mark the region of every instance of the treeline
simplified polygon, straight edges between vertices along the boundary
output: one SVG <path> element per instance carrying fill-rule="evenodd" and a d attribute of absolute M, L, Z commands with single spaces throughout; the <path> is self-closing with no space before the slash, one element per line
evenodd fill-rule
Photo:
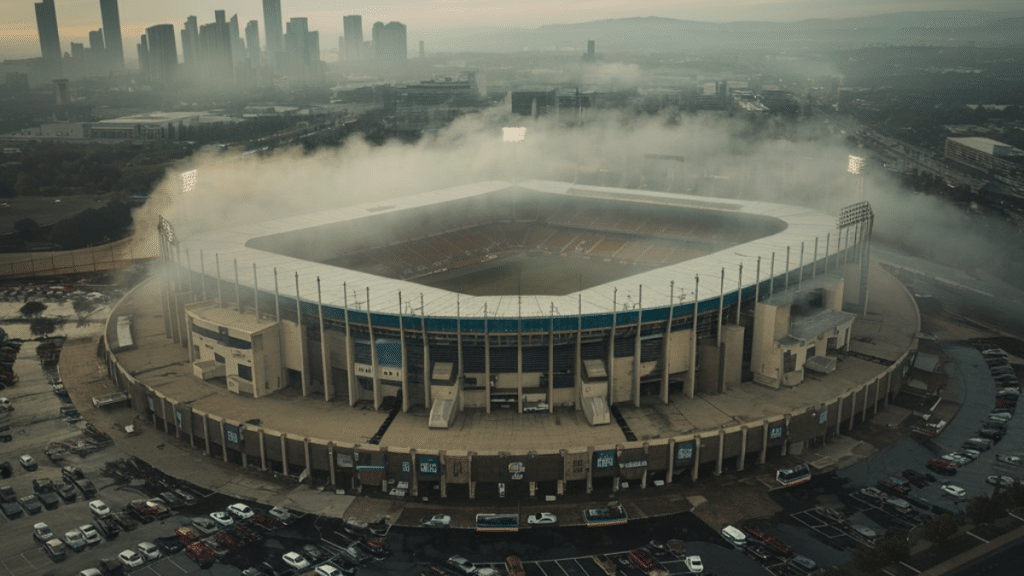
<path fill-rule="evenodd" d="M 119 200 L 113 200 L 99 208 L 90 208 L 59 221 L 47 229 L 39 226 L 34 220 L 27 218 L 15 222 L 11 240 L 14 248 L 48 244 L 53 247 L 65 249 L 76 249 L 120 239 L 130 231 L 132 224 L 131 210 L 127 204 Z"/>

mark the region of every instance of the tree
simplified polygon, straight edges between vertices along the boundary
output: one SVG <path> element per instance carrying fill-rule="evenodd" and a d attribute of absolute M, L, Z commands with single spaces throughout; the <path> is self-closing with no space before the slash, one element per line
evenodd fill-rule
<path fill-rule="evenodd" d="M 853 558 L 854 563 L 860 570 L 872 572 L 892 563 L 905 560 L 909 555 L 908 533 L 902 530 L 891 530 L 876 540 L 873 547 L 861 546 L 854 551 Z"/>
<path fill-rule="evenodd" d="M 23 305 L 19 310 L 20 314 L 28 318 L 32 318 L 40 316 L 47 308 L 45 304 L 35 301 L 30 301 Z"/>
<path fill-rule="evenodd" d="M 1006 509 L 1001 504 L 1001 499 L 998 494 L 991 496 L 983 494 L 972 499 L 966 506 L 966 513 L 975 524 L 982 524 L 992 522 L 1007 515 Z"/>
<path fill-rule="evenodd" d="M 86 298 L 76 298 L 72 300 L 73 308 L 76 314 L 81 318 L 87 315 L 96 309 L 96 305 L 95 302 Z"/>
<path fill-rule="evenodd" d="M 954 534 L 955 534 L 958 528 L 958 524 L 955 519 L 951 514 L 946 513 L 935 516 L 923 525 L 922 530 L 922 537 L 932 542 L 937 543 L 942 542 Z"/>
<path fill-rule="evenodd" d="M 41 336 L 45 337 L 55 331 L 57 327 L 56 321 L 51 318 L 34 318 L 30 323 L 30 331 L 35 336 Z"/>

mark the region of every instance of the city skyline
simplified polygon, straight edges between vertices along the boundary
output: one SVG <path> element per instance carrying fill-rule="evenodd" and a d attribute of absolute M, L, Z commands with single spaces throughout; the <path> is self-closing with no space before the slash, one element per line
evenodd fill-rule
<path fill-rule="evenodd" d="M 609 0 L 590 2 L 583 10 L 577 3 L 525 0 L 511 4 L 487 0 L 444 0 L 426 3 L 412 0 L 398 0 L 388 4 L 352 3 L 339 10 L 324 10 L 321 3 L 310 0 L 284 0 L 281 5 L 282 22 L 294 17 L 304 17 L 327 38 L 343 35 L 343 15 L 360 14 L 367 28 L 374 22 L 400 21 L 421 34 L 443 30 L 478 30 L 490 28 L 532 28 L 544 25 L 636 16 L 651 16 L 723 22 L 745 20 L 794 21 L 812 18 L 844 18 L 906 11 L 955 10 L 1020 11 L 1019 3 L 1013 0 L 979 0 L 966 7 L 960 0 L 868 0 L 854 4 L 832 0 L 651 0 L 628 6 Z M 202 15 L 217 9 L 238 15 L 239 21 L 264 20 L 263 0 L 222 0 L 216 3 L 187 0 L 170 4 L 145 3 L 138 0 L 120 0 L 121 31 L 123 36 L 138 37 L 149 27 L 159 24 L 172 24 L 178 29 L 189 15 Z M 0 9 L 5 15 L 4 39 L 0 44 L 0 59 L 34 57 L 39 55 L 38 29 L 31 0 L 0 0 Z M 71 42 L 86 42 L 89 32 L 101 26 L 99 0 L 56 0 L 56 16 L 62 39 L 61 50 L 67 53 Z"/>

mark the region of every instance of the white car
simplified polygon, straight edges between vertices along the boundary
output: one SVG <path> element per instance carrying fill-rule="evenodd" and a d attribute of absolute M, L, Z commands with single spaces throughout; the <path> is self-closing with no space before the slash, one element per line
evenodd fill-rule
<path fill-rule="evenodd" d="M 86 547 L 87 543 L 82 532 L 78 529 L 73 529 L 66 532 L 64 536 L 64 541 L 67 546 L 76 552 L 80 551 Z"/>
<path fill-rule="evenodd" d="M 31 455 L 25 455 L 19 456 L 19 461 L 22 466 L 28 471 L 33 471 L 37 469 L 37 463 Z"/>
<path fill-rule="evenodd" d="M 943 456 L 941 458 L 953 463 L 959 467 L 967 464 L 971 462 L 971 460 L 964 456 L 957 453 L 951 453 Z"/>
<path fill-rule="evenodd" d="M 118 559 L 125 568 L 134 568 L 144 565 L 145 561 L 141 555 L 136 550 L 124 550 L 118 554 Z"/>
<path fill-rule="evenodd" d="M 998 485 L 1001 487 L 1009 487 L 1013 485 L 1015 481 L 1012 477 L 1004 475 L 992 475 L 987 477 L 986 482 L 991 485 Z"/>
<path fill-rule="evenodd" d="M 111 510 L 103 501 L 99 500 L 96 500 L 89 502 L 89 507 L 93 515 L 97 517 L 105 517 L 111 515 Z"/>
<path fill-rule="evenodd" d="M 291 513 L 287 508 L 279 506 L 275 506 L 268 511 L 268 514 L 280 522 L 287 523 L 293 519 L 293 515 Z"/>
<path fill-rule="evenodd" d="M 541 512 L 543 513 L 531 514 L 527 519 L 528 524 L 535 525 L 552 525 L 557 524 L 557 517 L 555 514 L 547 512 Z"/>
<path fill-rule="evenodd" d="M 242 519 L 247 519 L 255 516 L 255 512 L 247 505 L 240 503 L 233 503 L 227 507 L 229 512 Z"/>
<path fill-rule="evenodd" d="M 692 573 L 701 573 L 704 569 L 702 561 L 699 555 L 693 555 L 691 556 L 686 556 L 684 559 L 684 563 L 687 569 Z"/>
<path fill-rule="evenodd" d="M 432 516 L 429 520 L 425 522 L 425 525 L 433 527 L 449 527 L 451 523 L 451 516 L 446 514 L 439 514 Z"/>
<path fill-rule="evenodd" d="M 344 573 L 335 566 L 328 564 L 317 566 L 314 572 L 317 576 L 343 576 Z"/>
<path fill-rule="evenodd" d="M 981 452 L 977 450 L 966 448 L 968 449 L 962 449 L 959 453 L 969 458 L 973 461 L 980 457 Z"/>
<path fill-rule="evenodd" d="M 79 526 L 79 529 L 88 545 L 93 545 L 102 542 L 102 537 L 94 526 L 90 524 Z"/>
<path fill-rule="evenodd" d="M 1004 463 L 1014 465 L 1022 465 L 1022 460 L 1019 456 L 1005 455 L 997 455 L 997 460 Z"/>
<path fill-rule="evenodd" d="M 940 489 L 943 493 L 945 495 L 958 499 L 962 499 L 966 497 L 966 491 L 962 488 L 958 486 L 950 484 L 943 484 Z"/>
<path fill-rule="evenodd" d="M 471 576 L 477 574 L 477 568 L 467 559 L 461 556 L 454 555 L 448 558 L 447 563 L 458 570 L 466 576 Z"/>
<path fill-rule="evenodd" d="M 282 560 L 291 567 L 297 570 L 301 570 L 309 567 L 308 561 L 301 555 L 295 552 L 289 552 L 282 555 Z"/>
<path fill-rule="evenodd" d="M 209 514 L 210 518 L 222 526 L 227 527 L 234 525 L 234 521 L 230 514 L 226 512 L 222 511 L 217 511 Z"/>
<path fill-rule="evenodd" d="M 149 542 L 142 542 L 137 545 L 138 552 L 147 560 L 156 560 L 162 556 L 161 550 L 154 544 Z"/>

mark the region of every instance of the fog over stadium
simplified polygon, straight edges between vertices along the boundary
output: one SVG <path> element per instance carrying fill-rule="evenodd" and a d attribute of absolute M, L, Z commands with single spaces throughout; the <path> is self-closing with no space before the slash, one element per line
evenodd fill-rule
<path fill-rule="evenodd" d="M 462 117 L 438 133 L 411 144 L 392 142 L 377 147 L 355 137 L 338 149 L 303 153 L 301 149 L 278 150 L 261 157 L 211 151 L 198 154 L 165 176 L 148 201 L 135 215 L 137 230 L 155 226 L 158 214 L 173 220 L 180 234 L 238 223 L 256 222 L 440 189 L 476 181 L 546 179 L 630 188 L 641 187 L 700 195 L 801 205 L 836 214 L 839 208 L 859 200 L 859 181 L 845 170 L 848 155 L 857 153 L 839 132 L 833 135 L 825 124 L 804 124 L 795 131 L 768 123 L 755 126 L 743 120 L 697 115 L 639 117 L 611 111 L 596 113 L 582 127 L 560 128 L 555 117 L 526 120 L 527 134 L 523 143 L 502 142 L 502 126 L 521 125 L 525 120 L 495 107 L 482 113 Z M 1014 256 L 1001 241 L 1009 237 L 1007 224 L 991 221 L 983 227 L 952 205 L 904 189 L 880 167 L 865 176 L 864 193 L 876 212 L 875 241 L 899 245 L 914 253 L 970 271 L 982 266 L 993 272 Z M 197 189 L 183 196 L 180 172 L 196 168 L 199 173 Z M 643 160 L 645 153 L 685 156 L 684 163 Z M 992 261 L 978 260 L 978 254 L 993 255 Z"/>

